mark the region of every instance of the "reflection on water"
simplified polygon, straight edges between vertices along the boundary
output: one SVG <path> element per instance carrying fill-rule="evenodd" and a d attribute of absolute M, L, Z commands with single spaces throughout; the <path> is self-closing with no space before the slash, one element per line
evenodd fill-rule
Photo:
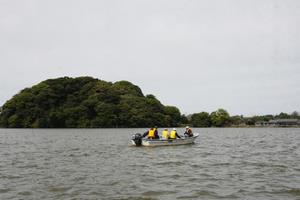
<path fill-rule="evenodd" d="M 132 147 L 129 140 L 133 133 L 145 131 L 143 129 L 4 129 L 0 129 L 0 199 L 148 199 L 273 199 L 300 199 L 300 129 L 227 129 L 193 129 L 200 134 L 195 144 L 189 145 L 149 148 L 145 147 Z"/>

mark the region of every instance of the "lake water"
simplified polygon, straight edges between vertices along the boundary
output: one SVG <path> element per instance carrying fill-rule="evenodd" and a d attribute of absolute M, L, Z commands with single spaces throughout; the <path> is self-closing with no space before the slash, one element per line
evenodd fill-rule
<path fill-rule="evenodd" d="M 288 199 L 300 199 L 300 129 L 260 128 L 243 129 L 219 128 L 212 128 L 208 129 L 193 129 L 201 134 L 193 145 L 151 148 L 130 146 L 130 140 L 132 133 L 143 132 L 147 129 L 0 129 L 0 199 L 40 199 L 140 199 L 144 200 L 161 199 L 251 199 L 259 200 Z M 179 129 L 180 133 L 184 129 Z"/>

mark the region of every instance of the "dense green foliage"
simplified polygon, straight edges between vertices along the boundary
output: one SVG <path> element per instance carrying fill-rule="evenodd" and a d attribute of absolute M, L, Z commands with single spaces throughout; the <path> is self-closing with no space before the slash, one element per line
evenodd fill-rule
<path fill-rule="evenodd" d="M 222 109 L 218 109 L 217 111 L 212 112 L 210 116 L 211 120 L 212 126 L 219 127 L 224 127 L 230 125 L 230 118 L 229 114 L 226 110 Z"/>
<path fill-rule="evenodd" d="M 191 116 L 191 122 L 192 126 L 197 127 L 210 127 L 211 125 L 211 120 L 209 115 L 210 114 L 206 112 L 202 112 L 200 113 L 196 113 Z"/>
<path fill-rule="evenodd" d="M 257 123 L 265 122 L 269 122 L 270 120 L 283 119 L 300 119 L 298 112 L 294 112 L 290 114 L 285 113 L 281 113 L 277 115 L 267 115 L 248 117 L 243 117 L 243 115 L 231 116 L 229 114 L 226 110 L 222 109 L 218 109 L 218 110 L 211 113 L 204 112 L 196 113 L 192 114 L 188 123 L 195 127 L 236 127 L 253 126 Z"/>
<path fill-rule="evenodd" d="M 226 110 L 222 109 L 218 109 L 218 110 L 213 112 L 210 114 L 206 112 L 195 113 L 191 115 L 191 122 L 192 126 L 199 127 L 225 127 L 230 125 L 230 118 L 229 114 Z"/>
<path fill-rule="evenodd" d="M 49 127 L 53 128 L 76 127 L 139 127 L 162 126 L 178 126 L 182 118 L 180 112 L 176 107 L 163 105 L 152 95 L 144 96 L 140 88 L 127 81 L 121 81 L 114 83 L 108 82 L 90 77 L 80 77 L 76 78 L 62 77 L 64 78 L 50 79 L 42 82 L 30 88 L 26 88 L 3 105 L 0 116 L 0 127 L 37 127 L 44 128 Z"/>

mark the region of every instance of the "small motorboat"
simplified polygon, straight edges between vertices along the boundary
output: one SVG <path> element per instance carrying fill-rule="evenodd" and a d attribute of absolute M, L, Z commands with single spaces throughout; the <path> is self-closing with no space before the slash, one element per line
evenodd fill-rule
<path fill-rule="evenodd" d="M 181 136 L 181 138 L 173 139 L 153 139 L 143 138 L 142 134 L 138 133 L 137 133 L 133 135 L 131 141 L 133 145 L 138 146 L 147 146 L 151 147 L 160 146 L 170 146 L 179 145 L 192 144 L 199 135 L 198 133 L 193 133 L 195 134 L 191 137 Z"/>

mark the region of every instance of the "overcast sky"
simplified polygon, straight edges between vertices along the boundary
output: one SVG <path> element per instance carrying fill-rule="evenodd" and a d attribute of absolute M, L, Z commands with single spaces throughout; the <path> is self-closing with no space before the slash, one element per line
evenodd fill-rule
<path fill-rule="evenodd" d="M 219 108 L 225 108 L 231 115 L 240 114 L 247 116 L 258 114 L 274 114 L 284 112 L 300 111 L 300 0 L 125 0 L 19 0 L 0 0 L 0 105 L 2 105 L 15 94 L 25 87 L 29 87 L 46 79 L 64 76 L 91 76 L 108 81 L 127 80 L 141 87 L 145 94 L 154 94 L 163 104 L 176 106 L 185 114 L 203 111 L 211 112 Z"/>

